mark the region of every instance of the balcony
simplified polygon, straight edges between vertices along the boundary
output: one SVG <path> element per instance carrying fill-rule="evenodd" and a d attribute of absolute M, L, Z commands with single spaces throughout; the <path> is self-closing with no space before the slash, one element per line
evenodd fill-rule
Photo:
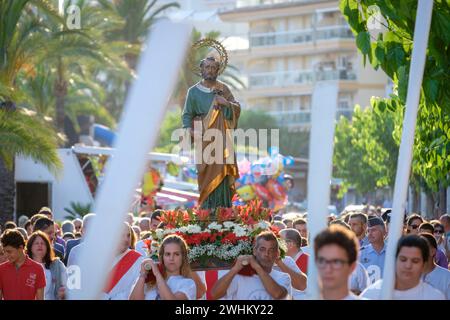
<path fill-rule="evenodd" d="M 280 4 L 285 3 L 300 2 L 304 2 L 304 0 L 237 0 L 236 3 L 236 8 L 252 7 L 256 6 L 269 5 Z"/>
<path fill-rule="evenodd" d="M 279 125 L 288 126 L 301 126 L 310 125 L 311 121 L 311 111 L 309 110 L 300 111 L 299 109 L 295 111 L 287 111 L 277 112 L 271 111 L 266 114 L 270 115 L 276 119 Z M 339 120 L 341 116 L 351 119 L 353 112 L 352 110 L 345 110 L 337 109 L 336 114 L 336 120 Z"/>
<path fill-rule="evenodd" d="M 251 88 L 264 87 L 281 87 L 297 85 L 313 84 L 317 81 L 344 80 L 356 80 L 356 74 L 350 70 L 343 69 L 339 70 L 319 71 L 306 70 L 290 71 L 278 72 L 256 73 L 249 75 L 249 84 Z"/>
<path fill-rule="evenodd" d="M 291 111 L 275 112 L 271 111 L 266 114 L 270 115 L 275 118 L 280 125 L 303 125 L 310 124 L 311 119 L 311 115 L 310 111 L 301 111 L 297 110 L 295 111 Z"/>
<path fill-rule="evenodd" d="M 353 34 L 348 25 L 337 25 L 335 26 L 320 27 L 315 29 L 305 29 L 281 32 L 259 33 L 250 34 L 250 47 L 274 46 L 283 45 L 287 45 L 304 43 L 322 40 L 339 39 L 353 39 Z"/>

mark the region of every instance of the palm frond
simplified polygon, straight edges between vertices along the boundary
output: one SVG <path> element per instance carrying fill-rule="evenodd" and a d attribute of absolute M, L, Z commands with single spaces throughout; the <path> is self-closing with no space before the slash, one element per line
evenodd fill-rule
<path fill-rule="evenodd" d="M 0 110 L 0 143 L 1 155 L 6 164 L 11 164 L 10 159 L 14 159 L 15 155 L 20 155 L 32 158 L 40 162 L 44 165 L 52 172 L 57 174 L 62 165 L 56 151 L 57 143 L 56 135 L 51 126 L 42 122 L 39 118 L 27 115 L 20 110 L 10 111 L 4 110 Z M 10 165 L 8 168 L 13 169 Z"/>

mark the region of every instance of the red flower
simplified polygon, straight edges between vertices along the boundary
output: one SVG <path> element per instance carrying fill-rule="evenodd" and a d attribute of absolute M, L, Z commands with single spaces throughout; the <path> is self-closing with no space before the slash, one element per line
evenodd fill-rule
<path fill-rule="evenodd" d="M 152 240 L 150 239 L 146 239 L 144 240 L 143 241 L 144 245 L 146 248 L 150 250 L 151 246 L 151 244 Z"/>
<path fill-rule="evenodd" d="M 233 233 L 228 233 L 226 236 L 221 239 L 221 243 L 223 244 L 228 243 L 235 244 L 237 242 L 237 238 L 235 234 Z"/>
<path fill-rule="evenodd" d="M 218 219 L 219 223 L 226 221 L 232 220 L 234 217 L 234 213 L 232 208 L 219 208 L 218 211 Z"/>
<path fill-rule="evenodd" d="M 210 215 L 210 210 L 206 209 L 198 209 L 193 212 L 196 214 L 198 220 L 201 221 L 207 221 L 209 219 Z"/>

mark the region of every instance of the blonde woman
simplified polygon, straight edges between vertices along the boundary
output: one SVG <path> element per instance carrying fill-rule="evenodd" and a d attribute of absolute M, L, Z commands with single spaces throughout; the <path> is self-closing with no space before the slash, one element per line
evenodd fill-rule
<path fill-rule="evenodd" d="M 165 238 L 161 244 L 159 252 L 159 264 L 150 259 L 146 259 L 142 262 L 140 276 L 135 284 L 130 296 L 130 300 L 195 300 L 198 295 L 197 290 L 196 281 L 201 287 L 202 284 L 196 273 L 191 271 L 187 254 L 188 247 L 184 240 L 180 237 L 176 235 L 170 235 Z M 149 278 L 149 271 L 153 274 Z M 146 283 L 147 278 L 152 279 Z"/>

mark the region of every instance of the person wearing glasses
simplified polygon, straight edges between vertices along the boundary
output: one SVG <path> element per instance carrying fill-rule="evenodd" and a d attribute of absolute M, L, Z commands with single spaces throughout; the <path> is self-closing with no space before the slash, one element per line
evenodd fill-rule
<path fill-rule="evenodd" d="M 424 222 L 423 218 L 419 215 L 417 214 L 413 214 L 409 216 L 407 222 L 407 234 L 413 234 L 418 235 L 419 233 L 419 229 L 420 225 Z"/>
<path fill-rule="evenodd" d="M 444 252 L 445 252 L 445 241 L 444 237 L 445 235 L 445 231 L 444 227 L 439 220 L 433 220 L 429 222 L 433 225 L 434 229 L 434 233 L 433 234 L 437 242 L 438 248 Z"/>
<path fill-rule="evenodd" d="M 360 298 L 351 292 L 349 286 L 349 279 L 356 267 L 359 248 L 359 240 L 353 232 L 338 224 L 333 224 L 317 235 L 314 241 L 315 262 L 318 272 L 322 298 L 326 300 L 357 300 Z"/>
<path fill-rule="evenodd" d="M 393 300 L 445 300 L 444 294 L 421 280 L 427 262 L 429 257 L 429 249 L 427 241 L 418 235 L 405 235 L 398 242 L 396 250 L 395 277 L 393 295 Z M 379 280 L 362 292 L 361 296 L 368 299 L 373 299 L 377 300 L 381 298 L 383 280 Z"/>
<path fill-rule="evenodd" d="M 368 221 L 368 239 L 370 244 L 361 248 L 360 261 L 369 274 L 370 283 L 372 284 L 381 278 L 383 274 L 386 251 L 385 239 L 386 235 L 386 228 L 384 222 L 381 218 L 377 217 L 371 217 Z"/>
<path fill-rule="evenodd" d="M 437 249 L 435 255 L 435 261 L 439 267 L 440 266 L 446 269 L 448 266 L 448 260 L 443 250 Z M 424 222 L 420 225 L 419 230 L 420 234 L 426 233 L 430 234 L 434 236 L 435 229 L 433 225 L 432 224 L 427 222 Z"/>
<path fill-rule="evenodd" d="M 426 240 L 428 244 L 429 248 L 429 257 L 424 270 L 423 279 L 424 282 L 429 284 L 436 289 L 440 291 L 445 295 L 447 300 L 450 300 L 450 271 L 437 265 L 435 261 L 435 257 L 438 249 L 436 240 L 432 234 L 426 233 L 419 235 Z"/>

